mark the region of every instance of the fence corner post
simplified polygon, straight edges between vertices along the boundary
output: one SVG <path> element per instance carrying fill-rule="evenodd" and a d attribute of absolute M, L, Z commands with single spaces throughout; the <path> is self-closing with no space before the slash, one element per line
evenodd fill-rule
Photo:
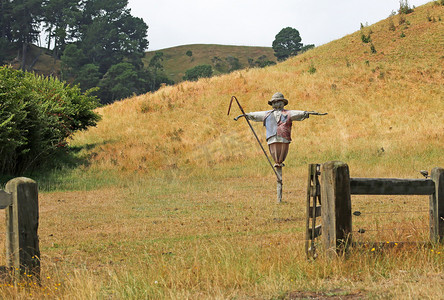
<path fill-rule="evenodd" d="M 434 193 L 430 197 L 430 237 L 432 241 L 444 243 L 444 168 L 435 167 L 431 173 L 431 178 L 435 184 L 435 189 Z"/>
<path fill-rule="evenodd" d="M 346 250 L 346 248 L 351 242 L 352 222 L 351 205 L 350 182 L 349 168 L 347 164 L 339 161 L 331 161 L 323 164 L 321 174 L 322 189 L 321 193 L 322 197 L 322 235 L 324 250 L 329 258 L 335 257 L 340 253 Z"/>
<path fill-rule="evenodd" d="M 40 280 L 40 255 L 38 231 L 39 218 L 38 197 L 38 188 L 37 184 L 34 180 L 23 177 L 19 177 L 11 180 L 6 184 L 5 189 L 7 192 L 12 193 L 12 204 L 6 209 L 6 220 L 7 232 L 6 245 L 7 267 L 11 268 L 16 279 L 20 278 L 20 273 L 26 272 L 26 274 L 34 277 Z"/>

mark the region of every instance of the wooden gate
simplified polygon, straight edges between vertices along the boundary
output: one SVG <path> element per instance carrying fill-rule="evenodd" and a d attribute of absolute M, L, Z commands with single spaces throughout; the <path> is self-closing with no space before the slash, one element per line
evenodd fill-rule
<path fill-rule="evenodd" d="M 309 182 L 316 182 L 308 187 L 307 194 L 313 195 L 313 186 L 316 185 L 316 193 L 320 207 L 316 207 L 316 200 L 309 200 L 314 197 L 307 197 L 307 225 L 306 244 L 314 245 L 314 240 L 321 235 L 323 247 L 328 256 L 336 256 L 340 251 L 344 251 L 346 247 L 352 243 L 352 226 L 351 195 L 429 195 L 429 216 L 430 240 L 444 243 L 444 169 L 436 167 L 432 170 L 430 179 L 369 178 L 350 178 L 348 164 L 337 161 L 332 161 L 323 164 L 315 176 L 321 176 L 320 184 L 314 179 L 312 171 L 309 171 Z M 320 228 L 310 226 L 308 220 L 313 217 L 311 224 L 315 224 L 315 219 L 320 213 L 312 214 L 313 207 L 321 210 L 322 224 Z M 315 251 L 308 251 L 309 247 L 305 246 L 308 257 L 315 256 Z M 322 206 L 320 201 L 322 194 Z"/>

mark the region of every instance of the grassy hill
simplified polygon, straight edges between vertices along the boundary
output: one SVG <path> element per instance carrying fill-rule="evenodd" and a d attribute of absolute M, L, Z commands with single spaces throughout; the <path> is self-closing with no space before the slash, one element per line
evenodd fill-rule
<path fill-rule="evenodd" d="M 147 52 L 143 60 L 145 65 L 148 66 L 149 62 L 156 52 L 161 52 L 164 54 L 162 63 L 164 67 L 165 73 L 168 77 L 176 82 L 180 82 L 185 74 L 186 70 L 190 69 L 196 66 L 205 64 L 213 66 L 213 71 L 215 75 L 227 72 L 227 57 L 233 57 L 238 59 L 243 69 L 250 66 L 249 59 L 254 62 L 264 56 L 267 60 L 276 62 L 273 49 L 270 47 L 229 46 L 221 45 L 195 44 L 197 45 L 187 45 Z M 187 51 L 191 51 L 192 55 L 187 57 Z M 219 69 L 216 65 L 217 63 L 222 64 Z M 214 60 L 215 57 L 220 60 Z"/>
<path fill-rule="evenodd" d="M 407 16 L 405 23 L 399 24 L 399 15 L 362 29 L 343 38 L 305 53 L 278 65 L 262 69 L 251 69 L 195 82 L 185 82 L 148 94 L 126 100 L 100 109 L 103 119 L 99 126 L 77 136 L 73 144 L 106 143 L 96 148 L 96 163 L 105 165 L 113 161 L 118 165 L 110 165 L 106 168 L 129 170 L 144 170 L 149 173 L 154 169 L 172 167 L 202 166 L 211 163 L 235 163 L 259 160 L 262 154 L 251 138 L 251 134 L 242 122 L 235 123 L 226 114 L 230 97 L 236 95 L 247 111 L 267 110 L 267 102 L 273 93 L 280 90 L 290 101 L 288 109 L 329 111 L 329 117 L 315 118 L 294 125 L 298 141 L 288 159 L 298 165 L 304 165 L 309 161 L 324 161 L 330 159 L 344 159 L 351 162 L 355 161 L 365 169 L 371 168 L 404 172 L 429 167 L 434 164 L 442 151 L 440 145 L 443 132 L 439 112 L 443 109 L 442 92 L 442 21 L 428 21 L 430 14 L 437 20 L 443 7 L 431 5 L 418 8 Z M 361 39 L 362 34 L 371 36 L 371 43 L 364 43 Z M 380 148 L 385 148 L 384 156 L 377 155 Z M 262 131 L 261 124 L 256 124 L 258 132 Z"/>
<path fill-rule="evenodd" d="M 86 162 L 73 169 L 67 168 L 55 171 L 51 179 L 41 179 L 40 212 L 39 231 L 42 255 L 42 286 L 26 289 L 0 287 L 2 298 L 26 298 L 31 293 L 38 296 L 68 299 L 294 299 L 302 298 L 363 299 L 441 298 L 443 294 L 444 248 L 442 244 L 429 243 L 428 199 L 424 196 L 353 196 L 351 209 L 362 211 L 361 217 L 353 217 L 353 238 L 360 242 L 397 242 L 393 248 L 353 247 L 349 255 L 330 261 L 321 255 L 314 261 L 306 261 L 304 250 L 306 180 L 308 163 L 340 160 L 349 163 L 351 177 L 388 177 L 421 178 L 420 170 L 444 165 L 444 124 L 442 120 L 444 105 L 443 49 L 444 7 L 431 2 L 406 15 L 396 15 L 271 67 L 248 69 L 193 82 L 185 82 L 163 88 L 156 92 L 127 99 L 98 109 L 103 118 L 96 128 L 77 134 L 70 144 Z M 330 113 L 323 117 L 313 117 L 293 124 L 293 140 L 284 170 L 284 203 L 276 205 L 276 181 L 244 120 L 232 121 L 239 112 L 233 105 L 231 117 L 226 115 L 230 98 L 234 94 L 248 112 L 268 109 L 267 101 L 277 90 L 289 99 L 288 109 L 315 110 Z M 254 127 L 264 143 L 264 128 L 256 122 Z M 361 35 L 370 36 L 371 42 L 364 43 Z M 365 234 L 357 234 L 359 228 L 368 229 Z"/>
<path fill-rule="evenodd" d="M 52 56 L 51 52 L 44 48 L 39 47 L 31 44 L 29 47 L 26 62 L 26 66 L 36 73 L 46 76 L 50 76 L 54 75 L 60 77 L 60 60 L 58 59 L 54 60 Z M 19 69 L 21 61 L 14 57 L 9 64 L 13 66 L 15 69 Z M 17 49 L 12 49 L 10 55 L 12 58 L 17 53 Z M 32 66 L 32 68 L 29 67 Z"/>
<path fill-rule="evenodd" d="M 276 62 L 273 49 L 268 47 L 231 46 L 221 45 L 196 44 L 198 45 L 188 45 L 173 47 L 156 51 L 148 51 L 143 59 L 145 67 L 148 67 L 150 61 L 157 51 L 164 53 L 162 64 L 166 75 L 176 83 L 182 81 L 186 71 L 198 65 L 207 64 L 213 66 L 213 75 L 219 75 L 223 73 L 228 73 L 230 65 L 227 61 L 228 56 L 238 59 L 241 68 L 246 68 L 255 64 L 256 61 L 260 62 L 269 61 Z M 31 44 L 28 53 L 26 65 L 29 66 L 33 65 L 32 70 L 38 74 L 42 74 L 46 76 L 53 75 L 60 76 L 60 59 L 54 60 L 50 51 Z M 10 64 L 17 69 L 20 67 L 20 61 L 13 59 Z M 186 56 L 187 51 L 191 51 L 193 56 Z M 15 54 L 17 50 L 11 51 L 11 57 Z"/>

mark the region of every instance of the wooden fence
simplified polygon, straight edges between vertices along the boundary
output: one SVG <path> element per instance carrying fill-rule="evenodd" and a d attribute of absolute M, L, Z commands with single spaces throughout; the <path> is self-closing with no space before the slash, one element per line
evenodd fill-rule
<path fill-rule="evenodd" d="M 432 170 L 430 179 L 408 179 L 386 178 L 350 178 L 348 164 L 337 161 L 333 161 L 318 165 L 309 165 L 309 183 L 307 191 L 307 210 L 306 251 L 308 256 L 315 256 L 314 241 L 317 237 L 322 236 L 322 243 L 327 256 L 335 256 L 352 243 L 352 224 L 351 195 L 429 195 L 429 216 L 430 240 L 444 243 L 444 169 L 436 167 Z M 315 226 L 317 216 L 322 216 L 322 225 Z M 321 210 L 320 214 L 311 212 Z M 316 168 L 316 173 L 312 170 Z"/>
<path fill-rule="evenodd" d="M 20 177 L 11 180 L 7 183 L 4 190 L 0 190 L 0 209 L 6 209 L 6 270 L 12 275 L 14 280 L 18 280 L 25 273 L 27 277 L 40 278 L 40 256 L 38 232 L 39 219 L 38 200 L 38 190 L 37 183 L 29 178 Z"/>

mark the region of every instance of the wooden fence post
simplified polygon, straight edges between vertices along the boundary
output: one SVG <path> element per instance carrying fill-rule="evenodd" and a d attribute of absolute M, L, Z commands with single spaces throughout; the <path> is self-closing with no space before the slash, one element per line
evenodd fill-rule
<path fill-rule="evenodd" d="M 434 193 L 430 197 L 430 237 L 432 241 L 440 242 L 443 243 L 444 241 L 444 169 L 436 167 L 432 170 L 431 174 L 431 178 L 435 184 L 435 189 Z"/>
<path fill-rule="evenodd" d="M 323 164 L 321 174 L 321 183 L 322 207 L 321 211 L 322 217 L 322 234 L 324 249 L 328 257 L 337 257 L 338 251 L 341 252 L 351 243 L 352 221 L 351 207 L 350 180 L 349 169 L 347 164 L 339 161 L 333 161 Z"/>
<path fill-rule="evenodd" d="M 40 256 L 38 232 L 38 222 L 39 218 L 38 201 L 38 190 L 37 183 L 29 178 L 19 177 L 11 180 L 5 185 L 5 190 L 12 194 L 12 204 L 6 209 L 6 222 L 8 234 L 6 240 L 7 267 L 13 268 L 16 279 L 20 278 L 20 273 L 24 272 L 28 275 L 40 278 Z M 16 249 L 19 249 L 18 254 Z"/>

